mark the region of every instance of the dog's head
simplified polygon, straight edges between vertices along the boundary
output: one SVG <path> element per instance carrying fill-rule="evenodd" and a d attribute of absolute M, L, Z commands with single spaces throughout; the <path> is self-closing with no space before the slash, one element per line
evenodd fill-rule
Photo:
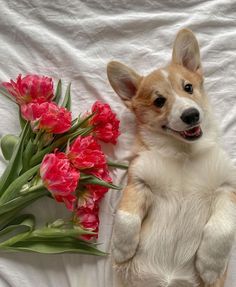
<path fill-rule="evenodd" d="M 113 88 L 125 103 L 135 114 L 140 125 L 152 131 L 172 136 L 185 142 L 192 142 L 198 140 L 204 133 L 202 128 L 207 104 L 207 98 L 204 92 L 203 83 L 203 79 L 198 42 L 191 30 L 183 29 L 177 35 L 174 44 L 171 63 L 167 66 L 154 71 L 146 76 L 141 76 L 133 70 L 125 65 L 118 62 L 109 62 L 107 71 L 110 83 Z"/>

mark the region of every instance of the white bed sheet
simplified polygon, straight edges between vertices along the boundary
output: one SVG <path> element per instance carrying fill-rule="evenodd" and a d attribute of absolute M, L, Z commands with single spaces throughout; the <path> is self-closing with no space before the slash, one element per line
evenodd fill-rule
<path fill-rule="evenodd" d="M 172 42 L 178 30 L 185 27 L 191 28 L 196 34 L 200 43 L 204 70 L 206 78 L 205 83 L 207 91 L 212 100 L 223 134 L 223 142 L 236 164 L 236 90 L 236 2 L 232 0 L 196 1 L 144 0 L 100 0 L 79 1 L 75 0 L 14 0 L 8 1 L 0 0 L 0 66 L 0 80 L 5 81 L 20 74 L 32 73 L 48 75 L 56 79 L 62 77 L 65 84 L 72 80 L 73 86 L 73 111 L 74 115 L 89 108 L 93 101 L 98 99 L 108 102 L 120 117 L 122 134 L 117 148 L 110 147 L 106 150 L 115 158 L 123 161 L 128 160 L 133 143 L 134 129 L 133 117 L 122 104 L 109 85 L 106 75 L 106 63 L 114 58 L 131 65 L 141 73 L 145 74 L 170 60 Z M 75 255 L 68 255 L 8 254 L 0 253 L 0 287 L 60 286 L 65 287 L 116 287 L 109 259 Z M 118 191 L 110 191 L 102 203 L 99 241 L 103 242 L 102 249 L 108 251 L 114 212 L 119 195 Z M 7 133 L 16 133 L 20 130 L 17 121 L 17 108 L 5 98 L 0 97 L 0 136 Z M 45 220 L 49 220 L 64 210 L 49 200 L 42 200 L 31 209 Z M 230 264 L 227 287 L 236 287 L 236 249 Z M 124 178 L 124 173 L 116 170 L 112 176 L 117 184 Z M 1 157 L 0 173 L 6 165 Z"/>

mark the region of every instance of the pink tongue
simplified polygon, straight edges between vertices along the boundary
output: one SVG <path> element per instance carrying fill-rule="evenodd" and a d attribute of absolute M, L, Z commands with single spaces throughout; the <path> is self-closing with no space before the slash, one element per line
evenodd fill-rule
<path fill-rule="evenodd" d="M 183 132 L 185 133 L 185 134 L 189 136 L 194 135 L 199 133 L 200 129 L 199 127 L 195 127 L 191 129 Z"/>

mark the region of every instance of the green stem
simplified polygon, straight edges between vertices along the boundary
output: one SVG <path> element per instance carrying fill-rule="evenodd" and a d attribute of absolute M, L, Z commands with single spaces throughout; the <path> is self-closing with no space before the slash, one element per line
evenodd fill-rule
<path fill-rule="evenodd" d="M 43 189 L 44 188 L 44 184 L 42 183 L 39 184 L 34 186 L 32 186 L 27 192 L 27 193 L 36 191 L 37 190 Z"/>
<path fill-rule="evenodd" d="M 76 123 L 72 127 L 69 131 L 68 133 L 70 133 L 70 134 L 74 132 L 79 128 L 83 126 L 85 123 L 89 121 L 89 119 L 93 117 L 95 113 L 91 113 L 90 115 L 81 120 Z M 93 128 L 91 125 L 92 129 L 93 129 Z"/>
<path fill-rule="evenodd" d="M 35 145 L 37 145 L 40 139 L 44 132 L 45 131 L 40 130 L 36 135 L 36 136 L 33 143 Z"/>
<path fill-rule="evenodd" d="M 129 165 L 128 164 L 118 163 L 113 162 L 108 160 L 107 165 L 108 163 L 108 166 L 121 169 L 126 169 L 124 170 L 128 169 Z"/>

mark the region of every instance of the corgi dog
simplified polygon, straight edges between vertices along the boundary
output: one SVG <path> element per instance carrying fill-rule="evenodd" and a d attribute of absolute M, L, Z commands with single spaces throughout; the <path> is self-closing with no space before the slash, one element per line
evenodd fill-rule
<path fill-rule="evenodd" d="M 195 287 L 200 286 L 223 287 L 230 254 L 234 241 L 236 229 L 236 176 L 235 169 L 229 158 L 220 145 L 218 132 L 213 115 L 203 84 L 203 78 L 198 41 L 192 32 L 186 28 L 178 32 L 174 42 L 171 62 L 166 66 L 156 70 L 146 76 L 141 76 L 133 70 L 125 65 L 114 61 L 109 63 L 107 70 L 109 82 L 114 90 L 120 97 L 128 108 L 135 114 L 137 122 L 137 147 L 128 171 L 128 181 L 123 193 L 116 213 L 112 238 L 112 256 L 116 273 L 123 287 Z"/>

